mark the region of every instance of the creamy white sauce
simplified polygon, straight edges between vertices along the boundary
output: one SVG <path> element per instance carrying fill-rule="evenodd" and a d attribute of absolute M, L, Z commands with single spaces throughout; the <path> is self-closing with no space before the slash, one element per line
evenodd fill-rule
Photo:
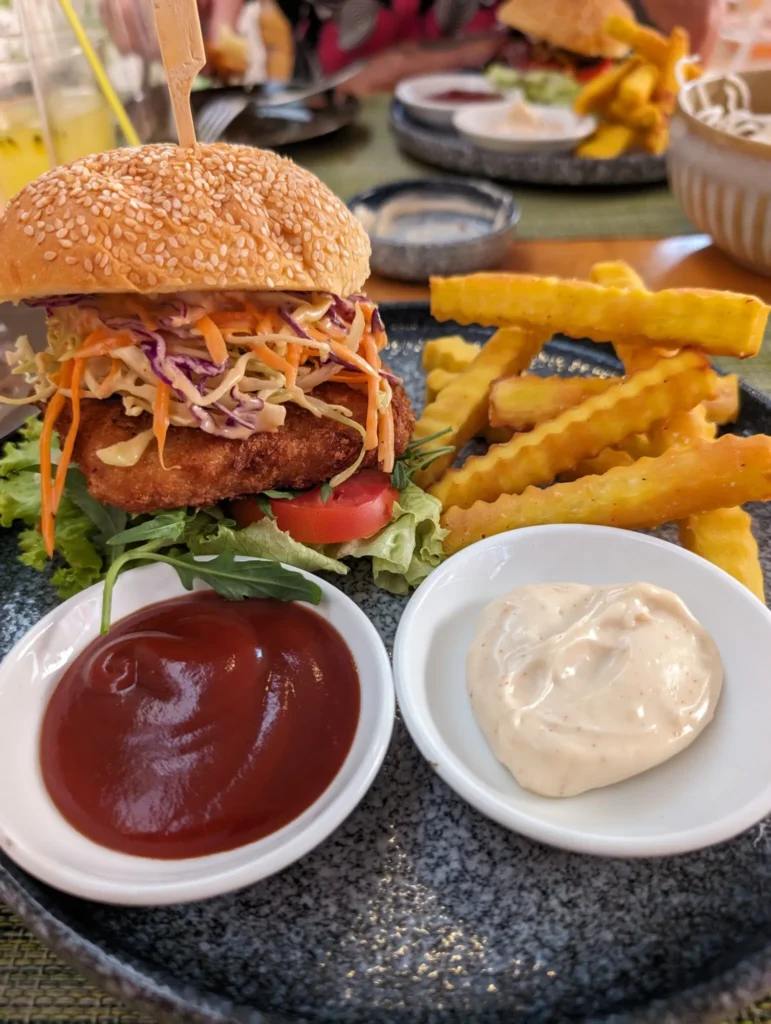
<path fill-rule="evenodd" d="M 663 762 L 689 746 L 712 719 L 723 683 L 723 666 L 716 644 L 676 594 L 641 582 L 597 587 L 568 583 L 523 586 L 490 604 L 483 612 L 467 658 L 467 685 L 474 714 L 494 753 L 524 788 L 545 796 L 565 797 L 618 782 Z"/>
<path fill-rule="evenodd" d="M 518 101 L 510 106 L 492 127 L 490 134 L 505 138 L 514 137 L 518 138 L 527 137 L 535 139 L 554 138 L 560 138 L 570 134 L 570 127 L 559 116 L 550 116 L 550 112 L 537 109 L 523 101 Z"/>

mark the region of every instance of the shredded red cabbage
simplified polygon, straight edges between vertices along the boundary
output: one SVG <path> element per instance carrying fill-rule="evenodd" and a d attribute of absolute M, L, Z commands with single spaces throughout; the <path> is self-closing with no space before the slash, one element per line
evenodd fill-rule
<path fill-rule="evenodd" d="M 311 340 L 311 337 L 293 317 L 287 306 L 281 306 L 278 310 L 280 316 L 292 329 L 297 336 L 304 339 Z"/>

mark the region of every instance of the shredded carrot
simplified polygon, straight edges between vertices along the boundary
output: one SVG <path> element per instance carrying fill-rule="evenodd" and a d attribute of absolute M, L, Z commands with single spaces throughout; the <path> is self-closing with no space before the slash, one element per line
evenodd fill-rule
<path fill-rule="evenodd" d="M 367 406 L 365 450 L 371 450 L 379 447 L 378 436 L 379 417 L 378 412 L 378 398 L 380 390 L 380 377 L 373 374 L 367 379 Z M 368 363 L 374 371 L 378 371 L 380 362 L 372 334 L 366 333 L 363 339 L 364 354 Z"/>
<path fill-rule="evenodd" d="M 217 327 L 231 331 L 239 331 L 248 333 L 252 331 L 253 323 L 253 317 L 246 312 L 234 311 L 224 311 L 222 312 L 213 312 L 209 314 L 209 318 Z"/>
<path fill-rule="evenodd" d="M 297 381 L 297 371 L 300 364 L 300 359 L 304 349 L 298 345 L 291 345 L 288 347 L 286 360 L 289 367 L 286 379 L 286 384 L 287 388 L 291 388 L 295 386 Z"/>
<path fill-rule="evenodd" d="M 109 397 L 112 392 L 112 387 L 113 383 L 120 372 L 121 364 L 119 360 L 111 358 L 111 367 L 109 372 L 101 384 L 95 397 L 99 399 L 103 399 Z"/>
<path fill-rule="evenodd" d="M 86 359 L 109 354 L 117 348 L 138 344 L 140 340 L 127 332 L 120 332 L 100 331 L 95 332 L 87 337 L 84 342 L 73 354 L 73 359 Z"/>
<path fill-rule="evenodd" d="M 54 521 L 51 448 L 55 424 L 65 404 L 66 399 L 59 389 L 52 397 L 46 406 L 40 440 L 41 529 L 46 551 L 49 557 L 54 557 Z M 57 376 L 60 388 L 69 386 L 72 374 L 72 362 L 63 363 Z"/>
<path fill-rule="evenodd" d="M 393 471 L 395 462 L 394 429 L 393 409 L 390 403 L 387 408 L 378 412 L 378 430 L 379 434 L 378 459 L 380 467 L 384 472 L 389 473 Z"/>
<path fill-rule="evenodd" d="M 170 386 L 164 382 L 159 381 L 157 387 L 153 410 L 153 433 L 157 441 L 159 460 L 163 469 L 167 469 L 164 460 L 164 449 L 169 423 Z"/>
<path fill-rule="evenodd" d="M 334 341 L 330 341 L 330 350 L 339 358 L 355 366 L 364 373 L 377 379 L 376 372 L 367 360 L 357 354 L 352 352 L 344 346 Z"/>
<path fill-rule="evenodd" d="M 330 378 L 335 382 L 351 385 L 366 385 L 369 378 L 368 375 L 361 373 L 357 373 L 342 371 Z"/>
<path fill-rule="evenodd" d="M 227 360 L 227 348 L 221 332 L 219 328 L 209 316 L 205 315 L 195 322 L 195 327 L 203 334 L 208 351 L 211 358 L 214 363 L 221 364 Z"/>
<path fill-rule="evenodd" d="M 81 409 L 80 405 L 81 397 L 80 389 L 85 363 L 83 359 L 75 359 L 70 382 L 72 411 L 70 424 L 62 451 L 55 478 L 52 507 L 52 515 L 56 514 L 60 503 L 66 480 L 67 469 L 71 460 L 80 423 Z"/>
<path fill-rule="evenodd" d="M 264 344 L 260 343 L 251 346 L 253 352 L 267 365 L 285 374 L 288 378 L 292 372 L 293 368 L 288 361 L 280 356 Z"/>

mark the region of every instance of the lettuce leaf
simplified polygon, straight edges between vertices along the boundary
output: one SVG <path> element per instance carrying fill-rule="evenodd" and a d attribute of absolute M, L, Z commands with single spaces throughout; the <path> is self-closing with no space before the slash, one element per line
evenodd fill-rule
<path fill-rule="evenodd" d="M 415 587 L 444 559 L 442 541 L 447 532 L 440 525 L 441 503 L 411 482 L 400 493 L 394 508 L 392 521 L 374 536 L 364 540 L 326 547 L 324 551 L 336 558 L 357 557 L 371 557 L 373 561 L 373 575 L 376 585 L 394 594 L 407 594 L 410 588 Z"/>
<path fill-rule="evenodd" d="M 41 513 L 40 496 L 39 450 L 40 420 L 36 418 L 28 421 L 20 430 L 21 440 L 7 443 L 0 458 L 0 526 L 9 527 L 18 521 L 28 527 L 19 534 L 20 562 L 42 572 L 49 564 L 42 537 L 37 526 Z M 98 581 L 103 575 L 103 558 L 93 540 L 98 527 L 64 492 L 57 514 L 55 525 L 55 550 L 60 559 L 69 564 L 55 568 L 51 579 L 60 597 L 66 598 Z"/>
<path fill-rule="evenodd" d="M 209 530 L 188 536 L 187 541 L 194 554 L 217 554 L 225 552 L 278 561 L 290 566 L 313 572 L 326 571 L 343 575 L 349 572 L 348 567 L 336 559 L 313 547 L 297 542 L 285 532 L 279 529 L 274 520 L 265 518 L 243 529 L 234 529 L 228 525 L 216 524 Z"/>

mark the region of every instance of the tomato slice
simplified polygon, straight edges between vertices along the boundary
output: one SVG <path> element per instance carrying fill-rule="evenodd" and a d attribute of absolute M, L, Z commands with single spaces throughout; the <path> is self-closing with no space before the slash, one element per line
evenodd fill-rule
<path fill-rule="evenodd" d="M 375 470 L 362 470 L 333 490 L 325 503 L 322 499 L 320 485 L 291 499 L 270 499 L 270 506 L 279 527 L 299 542 L 310 544 L 337 543 L 367 538 L 375 534 L 390 521 L 397 492 L 391 485 L 389 475 Z M 263 518 L 264 514 L 256 497 L 236 498 L 231 504 L 232 514 L 239 526 L 244 527 Z"/>

